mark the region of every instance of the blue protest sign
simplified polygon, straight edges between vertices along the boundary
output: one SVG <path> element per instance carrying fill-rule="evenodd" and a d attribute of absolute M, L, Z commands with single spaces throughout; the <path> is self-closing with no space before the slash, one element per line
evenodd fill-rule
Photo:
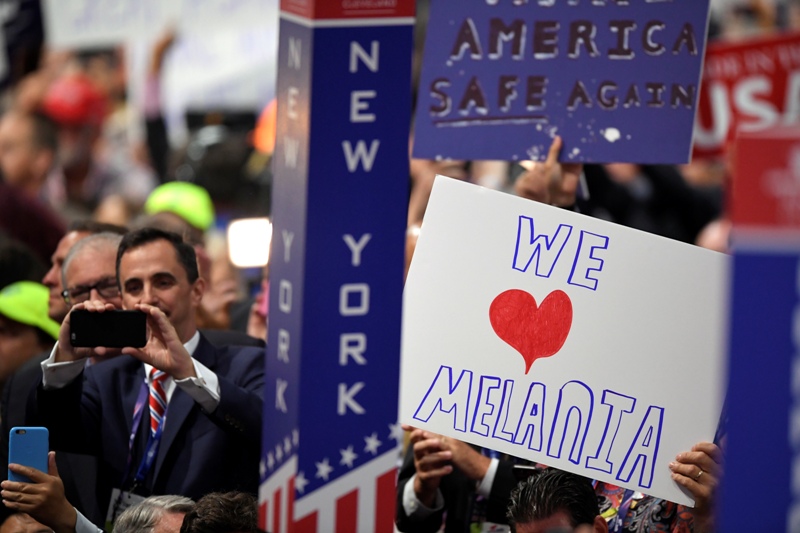
<path fill-rule="evenodd" d="M 432 2 L 416 111 L 414 157 L 425 158 L 543 160 L 555 134 L 565 139 L 561 161 L 593 162 L 684 163 L 688 161 L 705 44 L 709 0 L 569 0 L 440 0 Z"/>
<path fill-rule="evenodd" d="M 397 423 L 401 302 L 408 171 L 408 142 L 406 125 L 410 108 L 410 62 L 412 46 L 413 2 L 400 2 L 381 18 L 364 19 L 356 13 L 331 13 L 329 2 L 310 3 L 307 10 L 289 6 L 281 14 L 279 43 L 278 102 L 278 138 L 274 157 L 273 230 L 270 271 L 271 284 L 260 501 L 264 528 L 271 531 L 325 531 L 335 523 L 338 531 L 392 532 L 397 454 L 402 433 Z"/>

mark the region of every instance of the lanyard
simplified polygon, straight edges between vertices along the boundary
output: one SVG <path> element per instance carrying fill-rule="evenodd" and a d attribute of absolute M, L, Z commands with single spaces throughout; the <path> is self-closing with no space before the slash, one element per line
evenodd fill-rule
<path fill-rule="evenodd" d="M 633 501 L 635 493 L 634 490 L 626 489 L 623 496 L 618 512 L 615 518 L 609 526 L 610 533 L 622 533 L 624 522 Z"/>
<path fill-rule="evenodd" d="M 155 433 L 149 436 L 145 452 L 134 479 L 134 486 L 141 485 L 144 481 L 153 464 L 160 443 L 165 416 L 164 416 Z"/>
<path fill-rule="evenodd" d="M 141 385 L 134 410 L 131 433 L 129 439 L 129 447 L 127 459 L 119 494 L 113 505 L 112 518 L 112 524 L 120 512 L 123 498 L 125 494 L 122 490 L 129 478 L 133 461 L 133 448 L 143 415 L 145 406 L 149 399 L 149 387 L 145 380 Z M 155 434 L 149 435 L 144 455 L 138 468 L 129 492 L 133 493 L 144 481 L 153 464 L 160 441 L 166 412 Z"/>
<path fill-rule="evenodd" d="M 622 503 L 619 507 L 619 511 L 617 514 L 617 521 L 614 525 L 614 529 L 612 533 L 618 533 L 622 531 L 622 526 L 625 521 L 625 517 L 628 516 L 628 512 L 631 507 L 631 503 L 633 500 L 634 491 L 630 489 L 625 489 L 625 493 L 622 497 Z"/>
<path fill-rule="evenodd" d="M 149 388 L 146 382 L 142 382 L 135 406 L 132 422 L 132 428 L 129 440 L 129 447 L 122 487 L 129 478 L 133 461 L 133 450 L 135 442 L 143 416 L 145 406 L 148 402 L 149 398 Z M 163 431 L 163 427 L 166 416 L 166 412 L 165 414 L 155 433 L 156 434 L 149 433 L 149 435 L 144 455 L 137 469 L 134 479 L 133 487 L 141 485 L 152 467 L 157 453 Z"/>

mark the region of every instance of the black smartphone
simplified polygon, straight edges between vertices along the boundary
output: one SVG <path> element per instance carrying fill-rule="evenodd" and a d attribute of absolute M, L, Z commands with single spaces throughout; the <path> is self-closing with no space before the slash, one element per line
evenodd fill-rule
<path fill-rule="evenodd" d="M 146 322 L 146 314 L 137 310 L 118 310 L 99 312 L 95 312 L 79 309 L 71 312 L 70 317 L 70 343 L 75 347 L 109 347 L 113 348 L 132 347 L 144 347 L 147 341 Z"/>

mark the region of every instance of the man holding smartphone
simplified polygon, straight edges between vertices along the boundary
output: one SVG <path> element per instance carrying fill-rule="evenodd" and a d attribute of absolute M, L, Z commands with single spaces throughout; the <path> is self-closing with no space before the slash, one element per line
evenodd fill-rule
<path fill-rule="evenodd" d="M 54 448 L 99 455 L 101 462 L 98 478 L 98 501 L 109 502 L 108 518 L 112 519 L 126 505 L 152 494 L 177 494 L 197 498 L 211 491 L 241 490 L 256 493 L 260 450 L 264 349 L 237 347 L 218 348 L 210 344 L 196 329 L 195 312 L 203 296 L 204 282 L 198 275 L 194 250 L 177 235 L 148 227 L 125 235 L 118 250 L 116 264 L 123 309 L 141 311 L 147 315 L 146 345 L 142 348 L 126 347 L 121 350 L 126 356 L 84 369 L 86 357 L 107 355 L 107 347 L 77 348 L 70 344 L 69 316 L 63 323 L 55 351 L 43 364 L 43 382 L 36 392 L 37 422 L 49 427 Z M 113 312 L 114 305 L 90 299 L 73 307 L 99 313 Z"/>

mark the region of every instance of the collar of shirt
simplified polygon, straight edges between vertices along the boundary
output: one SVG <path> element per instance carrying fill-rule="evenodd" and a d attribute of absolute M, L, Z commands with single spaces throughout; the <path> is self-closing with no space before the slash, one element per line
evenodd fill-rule
<path fill-rule="evenodd" d="M 192 358 L 198 344 L 199 346 L 200 336 L 199 331 L 196 331 L 194 335 L 184 344 L 184 347 Z M 171 376 L 168 376 L 162 383 L 166 397 L 167 402 L 168 404 L 175 388 L 175 383 Z M 149 388 L 151 382 L 150 372 L 153 366 L 148 363 L 144 363 L 145 378 Z"/>

